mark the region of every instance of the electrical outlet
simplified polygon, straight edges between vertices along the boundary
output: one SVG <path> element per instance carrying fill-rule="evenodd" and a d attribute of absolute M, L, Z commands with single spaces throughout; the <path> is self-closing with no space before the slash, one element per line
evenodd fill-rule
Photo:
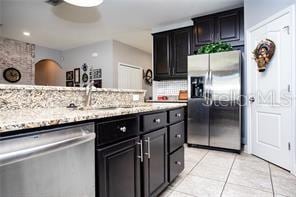
<path fill-rule="evenodd" d="M 133 94 L 133 101 L 139 101 L 140 97 L 139 99 L 139 95 L 135 94 L 134 96 Z"/>

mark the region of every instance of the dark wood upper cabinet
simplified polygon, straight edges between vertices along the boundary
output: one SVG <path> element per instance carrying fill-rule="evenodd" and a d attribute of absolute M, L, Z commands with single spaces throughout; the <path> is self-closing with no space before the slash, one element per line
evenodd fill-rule
<path fill-rule="evenodd" d="M 214 32 L 214 17 L 212 16 L 204 16 L 206 17 L 201 17 L 194 19 L 193 18 L 194 23 L 193 34 L 193 41 L 195 46 L 203 45 L 206 44 L 211 43 L 215 41 Z"/>
<path fill-rule="evenodd" d="M 154 69 L 155 80 L 158 80 L 163 79 L 169 76 L 170 76 L 170 33 L 164 32 L 165 33 L 161 33 L 154 35 L 153 40 L 154 40 L 153 45 Z"/>
<path fill-rule="evenodd" d="M 154 65 L 154 80 L 158 80 L 181 79 L 187 79 L 187 56 L 191 54 L 192 27 L 187 27 L 175 30 L 159 33 L 153 35 L 153 41 L 154 45 L 153 49 Z"/>
<path fill-rule="evenodd" d="M 232 44 L 234 46 L 243 44 L 244 39 L 243 35 L 243 9 L 235 9 L 235 10 L 219 13 L 216 16 L 216 36 L 215 41 L 219 41 L 228 42 Z"/>
<path fill-rule="evenodd" d="M 172 58 L 172 64 L 171 62 L 172 69 L 171 73 L 173 78 L 186 78 L 187 76 L 187 58 L 189 54 L 190 56 L 191 50 L 191 43 L 192 31 L 192 27 L 188 27 L 190 28 L 185 28 L 173 31 L 172 33 L 171 46 L 172 54 L 171 52 Z"/>
<path fill-rule="evenodd" d="M 244 45 L 244 14 L 243 8 L 238 8 L 231 10 L 222 12 L 200 17 L 192 19 L 194 22 L 193 34 L 193 38 L 192 45 L 193 51 L 195 51 L 204 44 L 208 44 L 214 42 L 220 42 L 220 41 L 229 43 L 233 46 L 237 46 Z"/>

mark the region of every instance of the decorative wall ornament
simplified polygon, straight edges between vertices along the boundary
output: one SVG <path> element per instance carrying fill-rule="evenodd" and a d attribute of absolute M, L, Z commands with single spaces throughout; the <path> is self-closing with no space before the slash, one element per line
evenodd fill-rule
<path fill-rule="evenodd" d="M 67 71 L 66 74 L 66 80 L 69 81 L 73 81 L 74 79 L 74 75 L 73 71 Z"/>
<path fill-rule="evenodd" d="M 80 68 L 76 68 L 75 70 L 74 68 L 74 82 L 75 84 L 80 83 Z"/>
<path fill-rule="evenodd" d="M 153 79 L 152 76 L 152 70 L 151 69 L 147 69 L 146 72 L 143 70 L 143 77 L 147 85 L 148 84 L 150 86 L 152 86 Z"/>
<path fill-rule="evenodd" d="M 258 67 L 258 71 L 260 72 L 264 72 L 265 71 L 268 64 L 271 60 L 274 54 L 276 46 L 275 45 L 273 41 L 269 39 L 266 39 L 259 42 L 256 48 L 253 52 L 255 61 L 256 61 Z"/>
<path fill-rule="evenodd" d="M 21 79 L 21 75 L 20 71 L 15 68 L 11 68 L 13 67 L 9 68 L 8 68 L 3 71 L 3 76 L 5 80 L 11 83 L 15 83 L 19 81 Z"/>

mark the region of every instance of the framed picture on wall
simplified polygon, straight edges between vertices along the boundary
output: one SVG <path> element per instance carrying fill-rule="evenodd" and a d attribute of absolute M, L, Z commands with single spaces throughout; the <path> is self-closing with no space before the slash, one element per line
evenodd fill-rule
<path fill-rule="evenodd" d="M 76 68 L 75 70 L 74 68 L 74 83 L 77 84 L 75 83 L 80 83 L 80 68 Z"/>
<path fill-rule="evenodd" d="M 66 81 L 66 86 L 69 87 L 73 87 L 74 85 L 73 81 Z"/>
<path fill-rule="evenodd" d="M 67 72 L 66 73 L 66 80 L 69 81 L 73 81 L 74 77 L 73 74 L 75 73 L 73 71 L 69 71 Z"/>

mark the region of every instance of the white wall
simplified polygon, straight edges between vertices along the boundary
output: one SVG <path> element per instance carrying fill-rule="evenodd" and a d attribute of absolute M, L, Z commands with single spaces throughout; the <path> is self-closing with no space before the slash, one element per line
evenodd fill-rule
<path fill-rule="evenodd" d="M 245 18 L 245 28 L 247 29 L 251 27 L 279 11 L 289 6 L 289 5 L 296 4 L 296 0 L 244 0 Z"/>
<path fill-rule="evenodd" d="M 119 62 L 136 66 L 141 67 L 146 71 L 148 69 L 152 69 L 152 56 L 151 54 L 133 47 L 125 44 L 118 41 L 113 41 L 113 53 L 114 79 L 114 87 L 117 87 L 118 83 L 118 64 Z M 152 87 L 148 85 L 143 81 L 143 89 L 147 90 L 146 97 L 147 98 L 151 96 L 152 96 Z"/>
<path fill-rule="evenodd" d="M 92 44 L 76 48 L 64 51 L 62 53 L 64 60 L 62 64 L 63 68 L 67 71 L 69 70 L 73 70 L 75 68 L 81 68 L 81 66 L 85 63 L 86 63 L 94 68 L 101 68 L 102 70 L 102 87 L 107 88 L 113 88 L 114 86 L 113 71 L 114 71 L 113 66 L 113 62 L 112 60 L 113 56 L 112 45 L 112 41 L 101 41 L 103 42 L 99 42 Z M 92 56 L 93 53 L 97 53 L 96 57 Z"/>

